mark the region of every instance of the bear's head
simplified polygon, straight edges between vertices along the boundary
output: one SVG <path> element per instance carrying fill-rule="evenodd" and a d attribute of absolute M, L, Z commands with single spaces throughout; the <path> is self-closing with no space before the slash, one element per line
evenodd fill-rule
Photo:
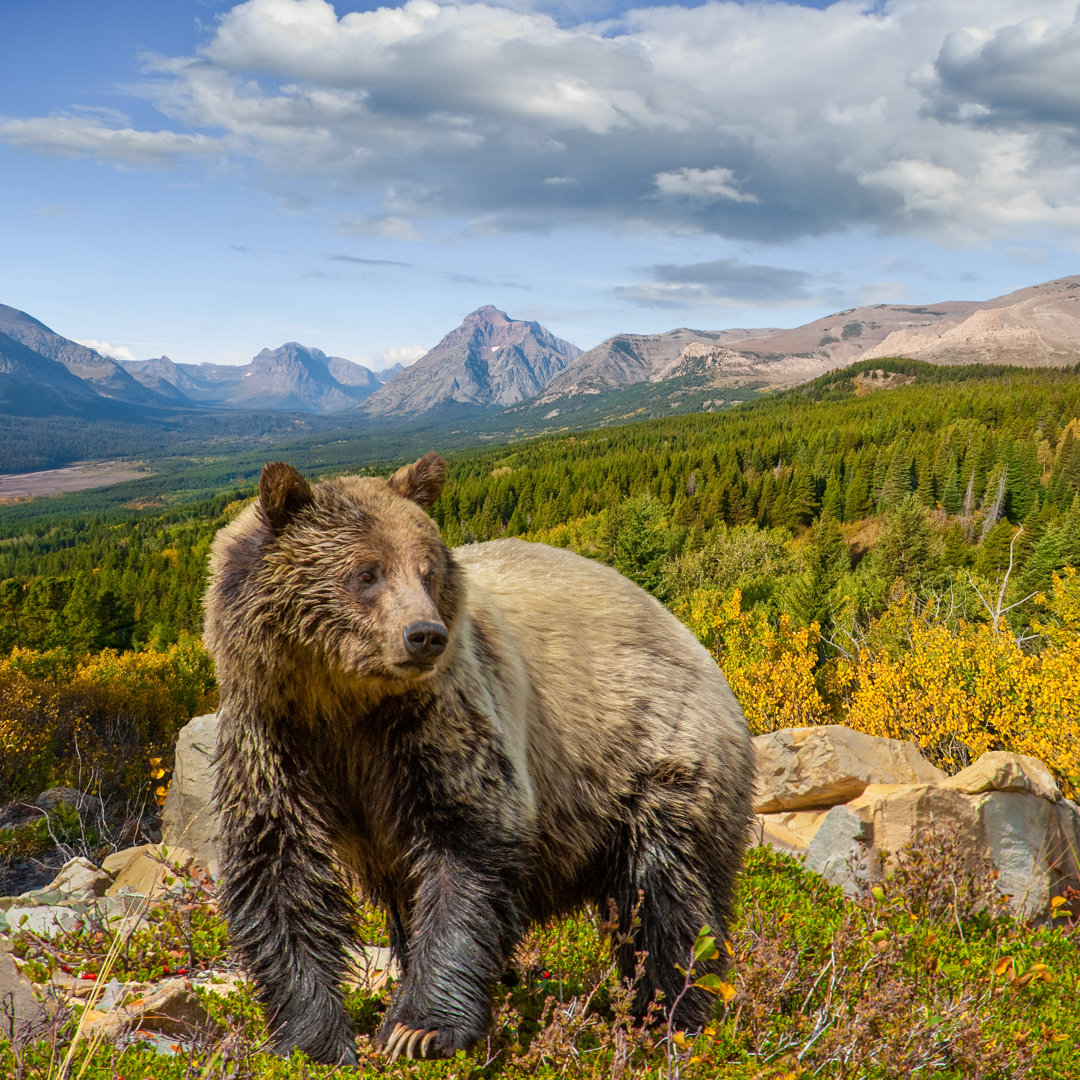
<path fill-rule="evenodd" d="M 446 468 L 443 460 L 431 452 L 384 480 L 372 477 L 343 477 L 312 485 L 293 467 L 280 462 L 267 464 L 261 473 L 257 511 L 261 544 L 256 590 L 264 610 L 257 616 L 272 625 L 274 636 L 302 652 L 307 663 L 323 664 L 330 672 L 370 681 L 386 692 L 432 675 L 453 646 L 452 631 L 461 601 L 461 578 L 434 522 L 426 512 L 442 490 Z"/>

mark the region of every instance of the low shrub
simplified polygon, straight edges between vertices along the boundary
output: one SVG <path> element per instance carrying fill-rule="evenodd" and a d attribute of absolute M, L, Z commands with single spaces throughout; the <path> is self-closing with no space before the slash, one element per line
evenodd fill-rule
<path fill-rule="evenodd" d="M 354 991 L 345 1002 L 358 1027 L 359 1069 L 353 1072 L 267 1054 L 267 1028 L 249 987 L 224 999 L 205 997 L 206 1007 L 227 1032 L 161 1057 L 126 1041 L 72 1052 L 72 1073 L 88 1080 L 314 1080 L 332 1076 L 404 1076 L 481 1080 L 567 1077 L 573 1080 L 750 1078 L 847 1080 L 935 1075 L 956 1080 L 1061 1080 L 1076 1075 L 1080 1025 L 1075 1003 L 1080 977 L 1076 913 L 1060 903 L 1054 926 L 1033 927 L 1010 920 L 994 900 L 993 882 L 979 866 L 969 866 L 947 837 L 929 834 L 898 855 L 899 870 L 881 885 L 850 901 L 793 859 L 764 847 L 751 850 L 741 877 L 738 910 L 727 947 L 734 961 L 726 981 L 716 983 L 716 1017 L 700 1035 L 668 1030 L 662 1022 L 639 1028 L 628 1018 L 633 989 L 618 979 L 604 942 L 605 928 L 595 913 L 532 929 L 515 956 L 517 985 L 499 989 L 489 1037 L 471 1053 L 436 1062 L 385 1061 L 372 1041 L 389 1001 L 388 991 Z M 222 965 L 226 932 L 204 883 L 192 881 L 185 892 L 114 952 L 111 970 L 104 969 L 110 935 L 94 925 L 49 941 L 18 933 L 15 946 L 27 973 L 41 982 L 58 967 L 79 975 L 142 979 Z M 74 1017 L 29 1046 L 0 1045 L 0 1076 L 53 1078 L 73 1036 Z M 376 926 L 377 916 L 361 907 L 365 934 Z"/>

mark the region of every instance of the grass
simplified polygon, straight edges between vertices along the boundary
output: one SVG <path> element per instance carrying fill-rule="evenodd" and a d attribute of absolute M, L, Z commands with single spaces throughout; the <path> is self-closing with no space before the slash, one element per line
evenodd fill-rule
<path fill-rule="evenodd" d="M 248 986 L 224 999 L 202 993 L 208 1010 L 226 1033 L 163 1056 L 130 1040 L 104 1045 L 72 1044 L 78 1007 L 22 1048 L 0 1043 L 0 1077 L 57 1079 L 65 1054 L 71 1058 L 70 1077 L 88 1080 L 246 1080 L 252 1078 L 303 1080 L 352 1075 L 487 1080 L 531 1076 L 590 1080 L 655 1077 L 659 1080 L 839 1078 L 949 1077 L 966 1080 L 1024 1077 L 1065 1079 L 1080 1074 L 1080 941 L 1080 895 L 1065 897 L 1051 923 L 1037 928 L 1006 917 L 985 867 L 972 866 L 949 837 L 929 836 L 900 855 L 896 873 L 881 886 L 850 900 L 786 856 L 758 847 L 748 854 L 731 941 L 732 971 L 718 987 L 715 1020 L 698 1036 L 666 1030 L 662 1022 L 643 1030 L 629 1020 L 630 989 L 613 972 L 600 920 L 590 913 L 532 930 L 516 955 L 519 984 L 499 989 L 489 1039 L 470 1054 L 446 1061 L 386 1063 L 371 1040 L 389 1000 L 388 992 L 353 991 L 345 1001 L 357 1027 L 360 1067 L 356 1072 L 315 1065 L 298 1053 L 286 1061 L 267 1053 L 267 1028 Z M 27 974 L 41 982 L 55 969 L 138 981 L 223 966 L 227 958 L 226 933 L 205 883 L 192 882 L 179 900 L 159 910 L 120 947 L 103 927 L 90 926 L 47 943 L 21 931 L 15 941 Z M 382 932 L 372 912 L 361 910 L 366 939 Z"/>

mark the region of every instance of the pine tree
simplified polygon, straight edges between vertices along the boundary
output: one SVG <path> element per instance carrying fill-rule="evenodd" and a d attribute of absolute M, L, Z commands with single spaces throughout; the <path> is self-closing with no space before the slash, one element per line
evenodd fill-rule
<path fill-rule="evenodd" d="M 872 510 L 871 479 L 869 472 L 864 466 L 859 466 L 847 487 L 843 519 L 851 523 L 862 519 L 870 514 Z"/>
<path fill-rule="evenodd" d="M 836 520 L 824 514 L 812 530 L 811 539 L 805 555 L 806 572 L 794 590 L 793 597 L 796 617 L 805 625 L 816 621 L 821 628 L 826 635 L 832 623 L 833 598 L 832 593 L 842 578 L 851 568 L 850 552 Z"/>
<path fill-rule="evenodd" d="M 961 512 L 963 503 L 959 480 L 954 461 L 946 474 L 943 484 L 941 502 L 946 514 L 950 516 L 958 516 Z"/>
<path fill-rule="evenodd" d="M 822 518 L 827 516 L 838 522 L 845 519 L 845 512 L 843 484 L 838 471 L 834 466 L 829 473 L 821 504 L 821 514 Z"/>
<path fill-rule="evenodd" d="M 664 564 L 668 548 L 668 538 L 663 506 L 653 495 L 646 494 L 627 501 L 621 508 L 617 533 L 614 545 L 614 566 L 622 573 L 650 592 L 658 593 L 662 582 Z"/>
<path fill-rule="evenodd" d="M 886 517 L 885 526 L 876 549 L 876 554 L 887 580 L 901 579 L 912 584 L 936 571 L 940 565 L 941 557 L 927 513 L 912 494 Z"/>

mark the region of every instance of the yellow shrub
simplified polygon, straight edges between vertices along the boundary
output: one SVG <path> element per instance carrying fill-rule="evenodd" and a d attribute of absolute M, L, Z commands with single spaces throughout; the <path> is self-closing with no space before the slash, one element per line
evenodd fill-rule
<path fill-rule="evenodd" d="M 871 626 L 855 660 L 833 661 L 817 668 L 818 627 L 794 628 L 785 615 L 772 625 L 760 610 L 742 611 L 739 592 L 726 599 L 717 590 L 697 589 L 676 612 L 720 662 L 754 732 L 836 722 L 873 735 L 913 741 L 941 767 L 954 773 L 988 750 L 1007 750 L 1039 758 L 1051 768 L 1067 796 L 1080 794 L 1080 577 L 1069 571 L 1055 579 L 1046 624 L 1035 624 L 1046 642 L 1040 652 L 1024 652 L 1004 626 L 962 623 L 954 629 L 920 615 L 906 596 L 899 596 Z"/>
<path fill-rule="evenodd" d="M 737 590 L 726 600 L 716 590 L 696 589 L 680 613 L 690 627 L 718 659 L 746 715 L 751 731 L 756 734 L 780 728 L 832 723 L 834 718 L 818 690 L 814 675 L 817 656 L 818 626 L 794 628 L 785 613 L 774 627 L 759 608 L 746 613 L 741 610 L 741 593 Z"/>
<path fill-rule="evenodd" d="M 145 796 L 153 771 L 170 769 L 177 731 L 192 715 L 212 710 L 217 699 L 211 663 L 200 642 L 183 641 L 163 651 L 119 653 L 109 649 L 76 665 L 55 655 L 19 650 L 0 664 L 0 802 L 31 796 L 52 785 L 70 785 L 137 802 Z"/>

